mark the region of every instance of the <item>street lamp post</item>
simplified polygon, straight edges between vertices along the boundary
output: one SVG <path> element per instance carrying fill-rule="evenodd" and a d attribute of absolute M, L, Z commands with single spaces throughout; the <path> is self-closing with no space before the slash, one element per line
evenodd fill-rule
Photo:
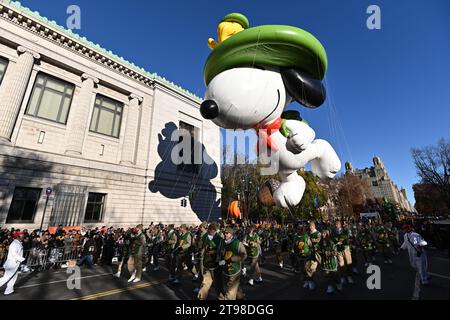
<path fill-rule="evenodd" d="M 246 217 L 248 220 L 249 208 L 250 208 L 249 203 L 250 187 L 251 189 L 252 182 L 247 175 L 245 178 L 241 179 L 241 188 L 244 198 L 245 207 L 245 211 L 247 215 Z"/>
<path fill-rule="evenodd" d="M 46 200 L 44 210 L 42 216 L 41 222 L 39 230 L 40 230 L 40 236 L 42 236 L 42 229 L 45 215 L 47 206 L 48 204 L 49 198 L 52 192 L 53 191 L 51 187 L 48 187 L 46 190 Z"/>

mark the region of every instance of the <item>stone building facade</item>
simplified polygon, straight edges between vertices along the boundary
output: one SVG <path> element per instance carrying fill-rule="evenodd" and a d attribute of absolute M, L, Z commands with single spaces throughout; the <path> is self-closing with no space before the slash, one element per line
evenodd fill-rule
<path fill-rule="evenodd" d="M 392 202 L 399 204 L 400 208 L 409 212 L 413 212 L 414 210 L 407 198 L 406 190 L 403 188 L 399 189 L 389 176 L 387 170 L 379 157 L 374 157 L 373 162 L 374 166 L 362 169 L 354 169 L 350 162 L 346 162 L 345 166 L 346 170 L 346 173 L 350 173 L 355 175 L 366 181 L 370 187 L 373 198 L 381 198 L 387 197 Z"/>
<path fill-rule="evenodd" d="M 201 99 L 161 77 L 150 73 L 23 7 L 18 2 L 0 1 L 0 226 L 38 228 L 44 216 L 43 225 L 128 226 L 151 222 L 196 224 L 203 220 L 216 220 L 220 214 L 219 202 L 221 189 L 220 174 L 220 131 L 212 122 L 203 121 L 199 111 Z M 193 147 L 200 149 L 208 160 L 195 164 L 174 164 L 170 157 L 179 141 L 175 135 L 180 127 L 194 134 Z M 52 188 L 47 206 L 46 188 Z"/>

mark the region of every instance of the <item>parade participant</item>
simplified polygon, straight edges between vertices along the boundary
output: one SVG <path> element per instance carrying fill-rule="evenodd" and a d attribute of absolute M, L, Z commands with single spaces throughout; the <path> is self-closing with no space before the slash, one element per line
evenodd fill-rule
<path fill-rule="evenodd" d="M 314 275 L 317 269 L 317 267 L 321 261 L 321 257 L 319 251 L 319 246 L 321 239 L 321 233 L 317 230 L 314 222 L 310 222 L 309 227 L 309 231 L 308 235 L 312 244 L 311 249 L 311 257 L 306 263 L 305 268 L 307 275 L 307 280 L 309 284 L 309 289 L 313 290 L 315 288 L 315 284 L 313 280 Z"/>
<path fill-rule="evenodd" d="M 387 264 L 392 264 L 391 255 L 391 250 L 389 238 L 388 234 L 383 225 L 379 225 L 376 231 L 377 237 L 377 242 L 379 247 L 379 251 L 380 251 L 384 259 L 384 263 Z"/>
<path fill-rule="evenodd" d="M 322 258 L 322 262 L 321 266 L 326 276 L 328 282 L 328 286 L 326 292 L 327 294 L 331 294 L 335 292 L 335 285 L 340 292 L 343 287 L 339 280 L 337 269 L 338 265 L 337 260 L 337 252 L 336 247 L 333 241 L 330 236 L 330 233 L 328 229 L 324 229 L 322 232 L 322 240 L 319 246 Z"/>
<path fill-rule="evenodd" d="M 115 276 L 113 277 L 120 278 L 121 272 L 124 264 L 127 264 L 130 255 L 131 247 L 131 230 L 127 230 L 127 231 L 124 235 L 119 238 L 117 242 L 118 246 L 122 249 L 121 255 L 122 257 L 120 262 L 118 268 L 117 272 L 113 275 Z"/>
<path fill-rule="evenodd" d="M 353 279 L 350 274 L 351 273 L 352 265 L 350 246 L 349 237 L 350 233 L 346 225 L 343 229 L 341 221 L 336 221 L 334 231 L 333 229 L 332 238 L 336 245 L 337 252 L 338 266 L 338 271 L 340 275 L 341 280 L 341 284 L 345 284 L 346 279 L 350 285 L 354 283 Z M 345 278 L 346 274 L 348 276 Z"/>
<path fill-rule="evenodd" d="M 299 270 L 300 276 L 304 276 L 304 283 L 303 288 L 308 289 L 314 289 L 314 284 L 311 280 L 313 273 L 311 269 L 312 251 L 312 243 L 308 234 L 306 230 L 306 226 L 302 224 L 299 224 L 297 230 L 294 240 L 294 251 L 296 255 L 297 259 L 297 263 Z"/>
<path fill-rule="evenodd" d="M 234 236 L 235 230 L 228 226 L 225 230 L 225 236 L 224 245 L 221 251 L 221 259 L 218 265 L 223 267 L 223 272 L 224 296 L 224 300 L 231 300 L 242 299 L 244 296 L 240 288 L 241 264 L 247 257 L 245 246 Z"/>
<path fill-rule="evenodd" d="M 13 235 L 14 240 L 12 242 L 9 246 L 8 252 L 7 259 L 3 266 L 5 270 L 4 274 L 2 278 L 0 278 L 0 287 L 7 284 L 4 294 L 9 295 L 14 292 L 14 285 L 17 279 L 19 269 L 20 265 L 25 259 L 23 256 L 23 248 L 22 243 L 24 233 L 15 231 Z"/>
<path fill-rule="evenodd" d="M 420 277 L 421 284 L 424 285 L 428 284 L 429 276 L 427 270 L 428 266 L 427 255 L 425 249 L 427 242 L 423 239 L 421 235 L 413 231 L 413 228 L 411 224 L 405 224 L 403 228 L 405 232 L 404 237 L 404 241 L 401 247 L 404 250 L 408 250 L 409 258 L 411 266 L 416 270 Z"/>
<path fill-rule="evenodd" d="M 265 261 L 266 252 L 268 252 L 270 244 L 269 239 L 270 239 L 270 235 L 269 224 L 262 224 L 258 231 L 258 233 L 260 241 L 260 249 L 261 247 L 260 254 L 260 265 L 264 265 Z"/>
<path fill-rule="evenodd" d="M 376 222 L 369 219 L 368 225 L 368 229 L 371 235 L 373 240 L 372 245 L 372 250 L 370 255 L 373 263 L 374 262 L 376 261 L 376 256 L 378 252 L 378 248 L 376 244 Z"/>
<path fill-rule="evenodd" d="M 282 267 L 283 269 L 283 265 L 282 246 L 282 237 L 281 230 L 280 226 L 272 226 L 272 231 L 271 229 L 270 235 L 273 247 L 275 251 L 277 262 L 281 269 Z"/>
<path fill-rule="evenodd" d="M 358 259 L 358 255 L 360 251 L 360 245 L 358 235 L 358 226 L 356 223 L 352 223 L 350 230 L 350 236 L 349 238 L 351 255 L 352 263 L 352 270 L 353 274 L 358 274 L 357 263 Z"/>
<path fill-rule="evenodd" d="M 255 225 L 250 225 L 248 228 L 248 233 L 245 237 L 243 243 L 246 248 L 247 256 L 250 260 L 250 265 L 248 273 L 249 279 L 248 283 L 253 286 L 254 282 L 261 283 L 262 279 L 258 261 L 261 253 L 261 249 L 260 240 L 259 236 L 255 229 L 256 229 Z M 256 280 L 252 279 L 255 274 L 256 276 Z"/>
<path fill-rule="evenodd" d="M 152 254 L 152 259 L 153 267 L 154 265 L 153 271 L 157 271 L 160 269 L 159 260 L 159 256 L 161 251 L 162 235 L 161 224 L 158 224 L 152 229 L 150 241 L 153 243 Z"/>
<path fill-rule="evenodd" d="M 294 242 L 296 235 L 296 230 L 294 230 L 294 228 L 293 224 L 288 224 L 288 226 L 286 236 L 286 247 L 289 253 L 289 257 L 294 274 L 299 272 L 299 267 L 297 261 L 297 256 L 295 253 L 294 246 Z"/>
<path fill-rule="evenodd" d="M 367 267 L 371 264 L 373 259 L 372 258 L 373 251 L 374 241 L 372 234 L 369 229 L 367 225 L 366 225 L 364 226 L 363 226 L 361 231 L 358 235 L 358 241 L 360 244 L 365 262 L 365 267 Z"/>
<path fill-rule="evenodd" d="M 235 228 L 236 232 L 235 236 L 239 241 L 243 242 L 245 238 L 245 231 L 244 226 L 238 225 L 240 224 L 235 224 L 233 219 L 231 226 L 230 224 L 229 226 L 232 228 Z"/>
<path fill-rule="evenodd" d="M 207 232 L 201 236 L 199 243 L 199 270 L 202 275 L 202 281 L 200 289 L 197 296 L 198 300 L 205 300 L 207 297 L 212 284 L 214 286 L 218 297 L 223 296 L 222 271 L 218 264 L 220 257 L 221 249 L 223 246 L 223 240 L 217 232 L 217 226 L 215 223 L 211 223 L 208 227 Z"/>
<path fill-rule="evenodd" d="M 152 264 L 153 258 L 152 254 L 153 250 L 153 243 L 151 240 L 151 234 L 154 228 L 153 222 L 152 221 L 148 228 L 146 228 L 143 232 L 145 236 L 146 248 L 146 253 L 143 255 L 146 257 L 143 269 L 143 272 L 147 271 L 147 266 L 151 266 L 149 265 Z"/>
<path fill-rule="evenodd" d="M 192 270 L 193 265 L 192 264 L 192 260 L 190 255 L 189 255 L 192 242 L 192 238 L 191 233 L 187 230 L 187 226 L 183 223 L 179 228 L 179 232 L 178 241 L 176 246 L 174 250 L 174 253 L 176 261 L 176 277 L 174 281 L 175 284 L 180 284 L 181 275 L 183 270 L 183 262 L 187 266 L 189 270 Z"/>
<path fill-rule="evenodd" d="M 194 257 L 194 274 L 193 281 L 197 281 L 202 274 L 201 269 L 202 269 L 201 265 L 200 256 L 202 249 L 203 242 L 202 240 L 205 235 L 206 237 L 208 225 L 207 222 L 202 222 L 197 231 L 194 233 L 192 250 Z"/>
<path fill-rule="evenodd" d="M 388 234 L 389 241 L 392 249 L 392 253 L 396 255 L 398 254 L 399 250 L 399 237 L 397 228 L 394 226 L 393 226 L 392 222 L 387 222 L 385 228 Z"/>
<path fill-rule="evenodd" d="M 128 260 L 128 269 L 131 275 L 131 276 L 128 282 L 137 282 L 141 281 L 142 275 L 142 263 L 145 245 L 145 236 L 143 232 L 143 225 L 139 223 L 134 230 L 134 235 L 132 235 L 131 244 L 131 251 L 130 256 Z"/>
<path fill-rule="evenodd" d="M 176 279 L 175 274 L 176 266 L 176 262 L 174 254 L 174 250 L 176 245 L 178 241 L 178 236 L 174 228 L 174 224 L 169 224 L 168 226 L 168 230 L 166 230 L 165 240 L 164 242 L 165 256 L 167 267 L 169 271 L 169 281 L 173 281 Z"/>

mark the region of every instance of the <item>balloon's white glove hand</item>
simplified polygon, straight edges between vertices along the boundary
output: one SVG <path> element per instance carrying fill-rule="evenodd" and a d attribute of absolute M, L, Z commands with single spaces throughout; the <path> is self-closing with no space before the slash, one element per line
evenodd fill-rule
<path fill-rule="evenodd" d="M 223 266 L 227 263 L 226 262 L 225 260 L 221 260 L 221 262 L 220 260 L 218 264 L 220 265 L 218 266 Z"/>
<path fill-rule="evenodd" d="M 286 145 L 288 150 L 289 151 L 295 154 L 301 153 L 302 151 L 306 150 L 309 145 L 314 141 L 315 137 L 315 133 L 313 129 L 303 122 L 297 121 L 293 127 L 288 129 L 290 129 L 290 133 L 287 139 Z"/>

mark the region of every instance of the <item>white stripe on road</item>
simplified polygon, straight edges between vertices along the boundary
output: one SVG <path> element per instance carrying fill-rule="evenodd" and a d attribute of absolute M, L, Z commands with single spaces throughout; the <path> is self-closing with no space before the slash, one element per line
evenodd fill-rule
<path fill-rule="evenodd" d="M 38 286 L 52 284 L 56 283 L 67 282 L 67 279 L 63 280 L 53 281 L 50 282 L 40 283 L 28 285 L 22 286 L 17 288 L 25 288 Z M 103 274 L 87 276 L 73 279 L 71 280 L 80 279 L 81 279 L 97 277 L 108 275 L 112 276 L 112 274 L 110 273 L 105 273 Z"/>
<path fill-rule="evenodd" d="M 433 276 L 443 278 L 449 280 L 450 280 L 450 277 L 443 275 L 430 272 L 428 272 L 428 274 Z"/>

